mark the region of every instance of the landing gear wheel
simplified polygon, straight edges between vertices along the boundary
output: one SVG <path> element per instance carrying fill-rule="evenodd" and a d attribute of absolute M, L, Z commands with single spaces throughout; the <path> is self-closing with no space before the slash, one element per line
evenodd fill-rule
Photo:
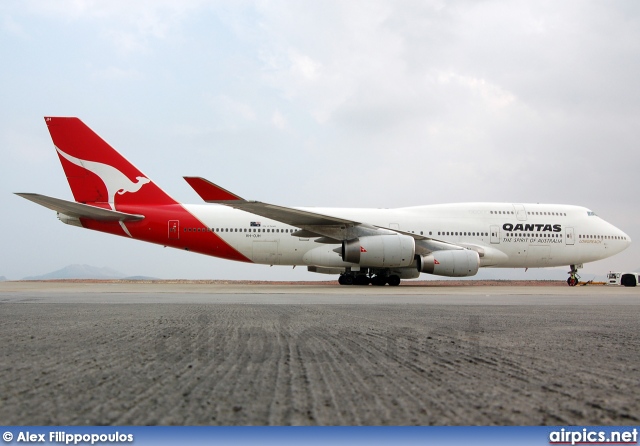
<path fill-rule="evenodd" d="M 357 285 L 369 285 L 370 281 L 369 277 L 368 277 L 365 275 L 358 275 L 355 277 L 354 284 Z"/>
<path fill-rule="evenodd" d="M 353 285 L 354 281 L 354 277 L 352 275 L 348 274 L 344 274 L 340 276 L 339 277 L 338 281 L 340 285 Z"/>
<path fill-rule="evenodd" d="M 401 280 L 399 276 L 395 275 L 392 275 L 388 277 L 387 282 L 388 282 L 390 286 L 396 286 L 400 285 Z"/>
<path fill-rule="evenodd" d="M 575 265 L 570 265 L 569 277 L 567 280 L 567 284 L 570 286 L 574 286 L 578 285 L 580 277 L 577 273 L 578 269 Z"/>
<path fill-rule="evenodd" d="M 378 275 L 374 277 L 373 277 L 371 281 L 372 284 L 376 286 L 384 286 L 386 283 L 386 278 L 382 276 Z"/>

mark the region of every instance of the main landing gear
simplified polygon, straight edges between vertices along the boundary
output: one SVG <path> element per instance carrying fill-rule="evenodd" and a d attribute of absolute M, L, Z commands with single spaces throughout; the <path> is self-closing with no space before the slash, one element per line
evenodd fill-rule
<path fill-rule="evenodd" d="M 580 277 L 577 273 L 578 269 L 577 269 L 576 265 L 570 265 L 571 270 L 568 272 L 569 276 L 567 280 L 567 284 L 570 286 L 576 286 L 579 282 Z"/>
<path fill-rule="evenodd" d="M 370 284 L 378 286 L 383 286 L 387 284 L 391 286 L 396 286 L 400 285 L 401 280 L 398 275 L 386 275 L 382 273 L 379 273 L 375 275 L 359 274 L 350 272 L 346 272 L 340 275 L 338 281 L 340 285 L 368 285 Z"/>

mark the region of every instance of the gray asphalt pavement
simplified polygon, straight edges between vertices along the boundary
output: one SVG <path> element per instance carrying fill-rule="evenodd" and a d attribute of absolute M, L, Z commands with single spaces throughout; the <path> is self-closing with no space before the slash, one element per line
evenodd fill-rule
<path fill-rule="evenodd" d="M 275 286 L 159 284 L 48 284 L 0 282 L 0 419 L 4 424 L 55 425 L 109 424 L 298 425 L 563 424 L 638 424 L 640 420 L 640 289 L 597 287 L 403 287 Z"/>

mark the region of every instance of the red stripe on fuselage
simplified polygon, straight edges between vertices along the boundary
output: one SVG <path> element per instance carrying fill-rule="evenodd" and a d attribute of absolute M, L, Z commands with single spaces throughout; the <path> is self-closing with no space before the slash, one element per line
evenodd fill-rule
<path fill-rule="evenodd" d="M 125 226 L 134 239 L 213 256 L 230 260 L 253 263 L 251 260 L 232 247 L 214 232 L 210 232 L 207 227 L 181 205 L 177 203 L 172 205 L 147 206 L 143 205 L 130 206 L 118 205 L 118 211 L 127 213 L 144 215 L 145 219 L 135 222 L 126 222 Z M 103 222 L 82 218 L 81 222 L 85 228 L 117 235 L 129 238 L 118 222 Z M 177 239 L 170 239 L 168 230 L 169 220 L 178 220 L 180 225 Z M 183 228 L 191 228 L 196 230 L 185 232 Z"/>

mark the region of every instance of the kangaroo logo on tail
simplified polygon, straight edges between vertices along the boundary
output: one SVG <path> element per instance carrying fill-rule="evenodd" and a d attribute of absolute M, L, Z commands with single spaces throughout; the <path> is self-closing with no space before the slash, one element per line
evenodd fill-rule
<path fill-rule="evenodd" d="M 109 165 L 92 161 L 82 160 L 67 154 L 56 147 L 57 152 L 68 161 L 93 173 L 101 179 L 107 189 L 108 199 L 108 205 L 115 211 L 115 194 L 122 195 L 128 192 L 133 193 L 139 191 L 142 186 L 150 182 L 148 178 L 140 176 L 136 177 L 137 181 L 133 182 L 119 170 Z"/>

